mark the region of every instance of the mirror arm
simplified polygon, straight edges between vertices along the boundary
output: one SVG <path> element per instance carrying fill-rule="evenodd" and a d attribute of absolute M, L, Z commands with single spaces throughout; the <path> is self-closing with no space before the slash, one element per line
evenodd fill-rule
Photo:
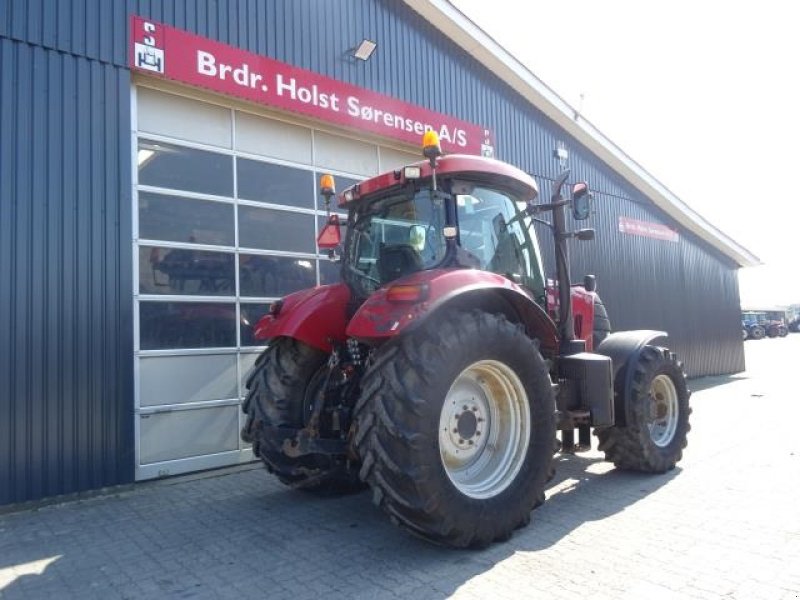
<path fill-rule="evenodd" d="M 540 212 L 549 211 L 553 210 L 559 207 L 566 206 L 570 202 L 567 200 L 560 200 L 555 202 L 540 204 L 532 205 L 526 209 L 530 215 L 536 214 Z"/>
<path fill-rule="evenodd" d="M 550 228 L 553 229 L 553 224 L 543 219 L 537 217 L 533 217 L 532 220 L 541 224 L 545 225 Z"/>
<path fill-rule="evenodd" d="M 571 173 L 571 169 L 567 169 L 562 172 L 556 180 L 553 191 L 552 196 L 554 200 L 559 197 L 560 197 L 561 189 Z"/>

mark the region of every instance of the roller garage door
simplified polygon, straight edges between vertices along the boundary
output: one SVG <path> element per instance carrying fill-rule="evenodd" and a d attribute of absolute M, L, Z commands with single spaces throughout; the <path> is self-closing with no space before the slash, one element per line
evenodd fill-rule
<path fill-rule="evenodd" d="M 134 345 L 137 479 L 146 479 L 250 461 L 253 453 L 239 438 L 242 416 L 238 407 L 244 392 L 243 380 L 261 350 L 253 338 L 253 326 L 273 300 L 301 288 L 338 281 L 338 268 L 318 253 L 314 240 L 325 210 L 318 202 L 317 182 L 320 171 L 335 173 L 339 190 L 360 179 L 418 159 L 414 154 L 337 134 L 338 132 L 248 111 L 241 107 L 216 104 L 201 96 L 137 85 L 132 91 L 134 162 Z"/>

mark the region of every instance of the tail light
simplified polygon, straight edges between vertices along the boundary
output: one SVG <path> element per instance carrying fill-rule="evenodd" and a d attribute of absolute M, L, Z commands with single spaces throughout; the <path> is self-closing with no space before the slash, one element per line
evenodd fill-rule
<path fill-rule="evenodd" d="M 427 284 L 400 284 L 389 287 L 386 294 L 386 301 L 398 303 L 410 303 L 421 302 L 428 298 L 429 292 L 429 288 Z"/>

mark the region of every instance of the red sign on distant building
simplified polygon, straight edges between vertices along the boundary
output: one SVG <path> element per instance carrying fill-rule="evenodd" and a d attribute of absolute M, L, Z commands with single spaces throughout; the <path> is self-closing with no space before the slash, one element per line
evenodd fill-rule
<path fill-rule="evenodd" d="M 329 122 L 419 145 L 423 133 L 429 129 L 435 130 L 445 151 L 492 156 L 494 152 L 490 132 L 484 128 L 371 91 L 189 33 L 185 31 L 134 16 L 132 22 L 130 65 L 132 69 L 276 108 L 283 109 Z"/>
<path fill-rule="evenodd" d="M 676 243 L 680 240 L 678 232 L 662 224 L 644 221 L 622 216 L 619 216 L 619 231 L 623 233 L 657 239 Z"/>

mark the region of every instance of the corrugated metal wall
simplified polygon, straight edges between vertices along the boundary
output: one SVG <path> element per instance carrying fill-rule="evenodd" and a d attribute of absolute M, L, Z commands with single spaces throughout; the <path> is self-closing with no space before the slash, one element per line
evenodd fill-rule
<path fill-rule="evenodd" d="M 598 241 L 574 245 L 575 273 L 596 272 L 615 328 L 668 328 L 692 375 L 739 371 L 744 367 L 736 276 L 732 264 L 702 242 L 683 232 L 679 244 L 621 235 L 617 230 L 618 215 L 671 224 L 651 203 L 398 0 L 3 0 L 0 4 L 0 153 L 0 275 L 0 318 L 6 333 L 0 341 L 0 504 L 133 480 L 129 100 L 130 76 L 126 66 L 129 15 L 138 14 L 491 128 L 496 133 L 498 156 L 539 177 L 544 194 L 559 168 L 551 153 L 560 141 L 569 150 L 574 179 L 587 179 L 598 192 L 594 220 Z M 347 50 L 366 37 L 378 41 L 377 53 L 366 63 L 347 58 Z"/>
<path fill-rule="evenodd" d="M 133 460 L 130 215 L 130 78 L 125 70 L 76 56 L 0 37 L 0 324 L 0 505 L 132 481 Z"/>

